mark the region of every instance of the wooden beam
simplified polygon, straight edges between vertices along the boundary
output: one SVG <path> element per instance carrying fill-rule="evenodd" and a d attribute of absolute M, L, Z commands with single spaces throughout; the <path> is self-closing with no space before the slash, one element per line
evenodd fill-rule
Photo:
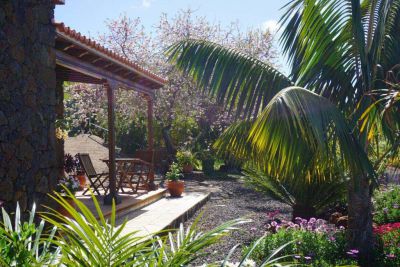
<path fill-rule="evenodd" d="M 69 45 L 64 48 L 63 47 L 63 51 L 66 51 L 76 46 L 73 44 L 71 45 Z"/>
<path fill-rule="evenodd" d="M 115 64 L 114 63 L 111 63 L 107 64 L 102 68 L 107 69 L 111 66 Z"/>
<path fill-rule="evenodd" d="M 148 138 L 148 148 L 149 152 L 151 155 L 151 161 L 149 177 L 149 190 L 155 190 L 156 186 L 154 182 L 154 143 L 153 122 L 153 100 L 152 96 L 148 95 L 144 95 L 147 101 L 147 118 Z"/>
<path fill-rule="evenodd" d="M 96 59 L 91 61 L 92 65 L 93 64 L 97 62 L 102 60 L 103 59 L 99 57 L 99 58 Z"/>
<path fill-rule="evenodd" d="M 84 61 L 60 51 L 56 50 L 56 60 L 57 64 L 66 68 L 79 72 L 97 79 L 104 79 L 114 81 L 119 83 L 120 87 L 130 90 L 134 90 L 138 92 L 147 94 L 148 95 L 154 96 L 154 93 L 152 89 L 145 86 L 135 81 L 130 80 L 114 74 L 109 71 L 102 69 Z"/>
<path fill-rule="evenodd" d="M 90 53 L 87 51 L 84 52 L 78 55 L 79 58 L 81 58 Z"/>
<path fill-rule="evenodd" d="M 111 205 L 114 200 L 116 204 L 122 203 L 120 197 L 119 199 L 117 194 L 116 165 L 116 158 L 115 147 L 116 143 L 115 138 L 115 109 L 114 111 L 115 103 L 115 92 L 118 88 L 116 83 L 114 81 L 108 80 L 104 85 L 107 91 L 108 107 L 108 138 L 109 160 L 108 166 L 109 168 L 109 188 L 110 192 L 104 199 L 104 205 Z"/>

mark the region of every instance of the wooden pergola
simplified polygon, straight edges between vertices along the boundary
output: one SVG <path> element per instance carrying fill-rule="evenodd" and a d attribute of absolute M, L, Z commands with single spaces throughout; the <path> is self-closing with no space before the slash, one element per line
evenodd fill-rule
<path fill-rule="evenodd" d="M 62 23 L 55 23 L 56 31 L 56 40 L 55 44 L 57 81 L 66 81 L 95 84 L 102 84 L 107 91 L 108 101 L 108 135 L 109 157 L 110 162 L 109 167 L 110 194 L 105 197 L 105 204 L 111 204 L 113 199 L 118 203 L 119 201 L 116 188 L 115 139 L 115 115 L 114 111 L 115 99 L 115 91 L 119 89 L 133 90 L 140 93 L 147 102 L 148 128 L 148 147 L 149 151 L 154 151 L 153 130 L 152 126 L 154 91 L 165 85 L 167 81 L 146 69 L 106 48 L 101 45 L 66 26 Z M 150 178 L 150 184 L 154 185 L 154 171 L 152 167 Z"/>

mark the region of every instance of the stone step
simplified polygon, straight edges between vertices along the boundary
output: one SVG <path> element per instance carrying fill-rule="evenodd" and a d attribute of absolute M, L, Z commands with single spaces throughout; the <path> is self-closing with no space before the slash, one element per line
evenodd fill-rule
<path fill-rule="evenodd" d="M 147 206 L 129 213 L 124 216 L 120 216 L 116 224 L 123 224 L 124 220 L 128 220 L 125 228 L 122 233 L 125 234 L 130 232 L 137 231 L 139 236 L 144 236 L 167 229 L 174 228 L 186 220 L 198 210 L 210 197 L 210 193 L 204 192 L 192 192 L 188 193 L 184 193 L 182 197 L 178 198 L 165 197 Z"/>
<path fill-rule="evenodd" d="M 165 197 L 166 190 L 162 188 L 154 191 L 144 192 L 140 194 L 126 194 L 120 193 L 119 195 L 122 200 L 120 204 L 116 205 L 116 218 L 124 218 L 128 214 L 136 210 L 138 210 Z M 82 196 L 78 193 L 76 197 L 81 201 L 95 214 L 97 214 L 94 203 L 89 195 Z M 109 218 L 111 215 L 112 209 L 112 205 L 103 205 L 103 200 L 104 196 L 97 196 L 97 199 L 100 205 L 104 217 Z M 98 218 L 100 216 L 95 216 Z"/>

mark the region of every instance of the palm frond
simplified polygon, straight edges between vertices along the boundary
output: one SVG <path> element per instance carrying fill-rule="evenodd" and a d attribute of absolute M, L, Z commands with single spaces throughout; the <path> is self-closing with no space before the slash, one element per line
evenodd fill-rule
<path fill-rule="evenodd" d="M 353 83 L 356 72 L 356 56 L 351 49 L 351 44 L 353 40 L 350 28 L 349 21 L 352 15 L 351 10 L 351 1 L 345 1 L 325 0 L 321 1 L 313 0 L 308 1 L 300 0 L 292 0 L 284 8 L 285 12 L 281 19 L 281 23 L 285 26 L 283 33 L 280 40 L 283 46 L 283 50 L 292 66 L 292 71 L 291 75 L 293 79 L 300 86 L 306 87 L 328 98 L 333 102 L 343 108 L 349 109 L 353 103 L 358 103 L 353 98 L 359 98 L 362 94 L 356 91 Z"/>
<path fill-rule="evenodd" d="M 291 80 L 267 63 L 258 60 L 239 52 L 208 41 L 200 40 L 184 40 L 171 46 L 167 52 L 169 56 L 169 61 L 175 63 L 176 67 L 193 78 L 199 86 L 214 96 L 220 104 L 224 104 L 231 110 L 236 109 L 237 114 L 242 114 L 246 117 L 258 114 L 266 105 L 273 96 L 282 89 L 291 85 Z"/>
<path fill-rule="evenodd" d="M 186 266 L 198 258 L 206 255 L 203 251 L 203 249 L 218 242 L 223 237 L 227 235 L 234 230 L 238 230 L 239 225 L 250 222 L 249 220 L 241 219 L 237 219 L 226 222 L 209 231 L 204 233 L 197 230 L 199 222 L 203 214 L 200 214 L 196 219 L 192 225 L 191 225 L 185 230 L 181 223 L 179 228 L 175 230 L 169 230 L 167 237 L 157 237 L 157 242 L 153 242 L 153 251 L 162 251 L 162 253 L 155 253 L 156 257 L 147 260 L 147 264 L 151 265 L 156 263 L 160 266 L 168 266 L 172 267 L 177 266 Z"/>
<path fill-rule="evenodd" d="M 279 180 L 288 179 L 311 181 L 312 177 L 327 177 L 323 174 L 328 170 L 332 170 L 339 166 L 344 174 L 354 174 L 367 176 L 371 178 L 375 175 L 372 167 L 364 151 L 351 132 L 341 112 L 327 99 L 309 91 L 298 87 L 287 88 L 276 95 L 250 128 L 249 123 L 238 123 L 227 130 L 216 143 L 217 151 L 227 151 L 241 158 L 246 157 L 253 166 L 266 174 Z"/>
<path fill-rule="evenodd" d="M 308 181 L 305 179 L 283 179 L 279 180 L 269 176 L 259 171 L 247 167 L 245 173 L 248 183 L 256 190 L 265 193 L 275 199 L 292 206 L 298 205 L 299 206 L 314 208 L 316 212 L 320 211 L 324 208 L 338 200 L 345 199 L 348 180 L 342 176 L 338 170 L 329 170 L 321 175 L 325 177 L 313 177 Z"/>
<path fill-rule="evenodd" d="M 350 172 L 372 177 L 374 173 L 371 165 L 364 151 L 352 134 L 341 112 L 327 99 L 302 88 L 292 87 L 284 90 L 273 99 L 256 121 L 251 130 L 249 138 L 253 144 L 253 148 L 260 157 L 254 161 L 260 166 L 274 166 L 274 171 L 285 177 L 292 177 L 301 173 L 305 166 L 312 166 L 318 171 L 322 171 L 333 163 L 339 166 L 343 158 Z M 271 169 L 263 167 L 267 174 L 272 174 Z"/>
<path fill-rule="evenodd" d="M 132 262 L 137 254 L 143 255 L 148 250 L 147 248 L 151 243 L 146 238 L 148 237 L 139 235 L 135 231 L 125 234 L 121 234 L 126 225 L 126 221 L 117 227 L 113 218 L 110 222 L 104 218 L 96 197 L 92 193 L 92 199 L 96 208 L 97 214 L 100 219 L 95 216 L 84 203 L 79 200 L 70 192 L 66 189 L 68 198 L 72 199 L 76 206 L 76 208 L 68 202 L 65 197 L 57 193 L 51 196 L 56 202 L 69 212 L 70 217 L 63 216 L 56 210 L 50 208 L 50 212 L 44 213 L 42 217 L 50 223 L 56 226 L 62 233 L 54 244 L 60 248 L 62 253 L 61 262 L 66 266 L 120 266 Z M 112 204 L 112 214 L 115 219 L 115 203 Z"/>

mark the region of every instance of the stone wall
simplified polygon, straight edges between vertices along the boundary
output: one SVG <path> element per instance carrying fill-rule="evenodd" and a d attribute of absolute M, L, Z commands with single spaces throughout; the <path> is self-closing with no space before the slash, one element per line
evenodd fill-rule
<path fill-rule="evenodd" d="M 51 0 L 1 0 L 0 5 L 0 200 L 5 201 L 5 205 L 8 209 L 12 209 L 18 201 L 23 210 L 29 209 L 33 202 L 41 204 L 47 200 L 46 194 L 55 186 L 57 176 L 55 142 L 55 110 L 56 98 L 55 91 L 56 85 L 54 43 L 55 39 L 55 29 L 51 23 L 54 16 L 54 6 Z"/>

